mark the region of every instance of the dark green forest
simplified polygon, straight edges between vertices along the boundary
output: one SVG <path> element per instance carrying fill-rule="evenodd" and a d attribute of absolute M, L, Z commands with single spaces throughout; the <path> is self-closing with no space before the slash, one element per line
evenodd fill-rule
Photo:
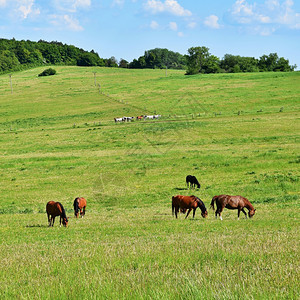
<path fill-rule="evenodd" d="M 209 52 L 209 48 L 205 47 L 192 47 L 187 50 L 188 54 L 185 55 L 165 49 L 157 48 L 145 51 L 144 55 L 130 62 L 122 59 L 118 62 L 115 57 L 107 58 L 101 58 L 98 53 L 93 50 L 86 51 L 72 45 L 68 45 L 55 41 L 49 42 L 41 40 L 37 42 L 26 40 L 18 41 L 14 39 L 0 39 L 0 73 L 6 73 L 14 71 L 18 71 L 38 66 L 61 65 L 113 67 L 139 69 L 149 68 L 154 69 L 179 69 L 186 70 L 187 75 L 203 73 L 207 74 L 212 73 L 264 72 L 267 71 L 280 71 L 284 72 L 293 71 L 297 67 L 289 65 L 289 60 L 278 56 L 276 52 L 268 55 L 262 55 L 259 59 L 252 57 L 246 57 L 235 55 L 227 54 L 221 59 Z"/>

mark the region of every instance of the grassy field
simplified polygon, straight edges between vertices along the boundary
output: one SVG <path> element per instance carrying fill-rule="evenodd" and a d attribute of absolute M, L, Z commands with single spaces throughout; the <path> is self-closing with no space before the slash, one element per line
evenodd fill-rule
<path fill-rule="evenodd" d="M 300 299 L 299 280 L 299 161 L 300 73 L 267 73 L 185 76 L 183 71 L 168 71 L 167 77 L 164 70 L 134 70 L 103 68 L 56 67 L 57 76 L 37 77 L 44 69 L 40 68 L 12 74 L 12 93 L 8 75 L 0 75 L 0 166 L 1 170 L 0 243 L 0 299 Z M 217 220 L 209 206 L 212 197 L 220 193 L 246 196 L 258 211 L 252 219 L 237 218 L 237 211 L 223 211 L 223 221 Z M 176 220 L 171 213 L 171 196 L 195 194 L 204 201 L 209 214 L 207 219 L 202 219 L 199 209 L 194 220 L 181 215 Z M 60 201 L 64 206 L 70 219 L 68 228 L 59 227 L 59 218 L 52 229 L 48 227 L 45 205 L 49 200 Z M 76 196 L 84 196 L 88 202 L 86 217 L 78 220 L 73 217 L 72 203 Z M 162 114 L 162 119 L 115 124 L 114 117 L 156 114 Z M 189 191 L 185 185 L 185 177 L 189 174 L 195 175 L 201 183 L 201 190 Z"/>

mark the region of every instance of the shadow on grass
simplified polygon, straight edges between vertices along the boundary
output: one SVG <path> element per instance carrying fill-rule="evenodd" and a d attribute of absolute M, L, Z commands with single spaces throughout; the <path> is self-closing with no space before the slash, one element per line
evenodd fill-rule
<path fill-rule="evenodd" d="M 183 190 L 187 190 L 187 188 L 180 188 L 177 187 L 173 189 L 175 190 L 182 191 Z"/>
<path fill-rule="evenodd" d="M 49 226 L 45 224 L 46 225 L 42 224 L 44 225 L 38 224 L 35 224 L 31 225 L 27 225 L 24 227 L 29 228 L 45 228 L 49 227 Z"/>

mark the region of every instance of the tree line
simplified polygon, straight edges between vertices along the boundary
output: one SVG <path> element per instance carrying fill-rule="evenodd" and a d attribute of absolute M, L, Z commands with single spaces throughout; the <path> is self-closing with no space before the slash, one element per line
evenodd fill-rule
<path fill-rule="evenodd" d="M 285 72 L 290 71 L 294 71 L 296 65 L 291 66 L 288 59 L 278 56 L 276 52 L 261 56 L 259 59 L 252 57 L 245 57 L 237 55 L 225 54 L 222 60 L 210 53 L 208 47 L 192 47 L 188 49 L 188 54 L 185 55 L 165 49 L 157 48 L 145 51 L 144 55 L 130 62 L 122 59 L 118 62 L 114 56 L 108 59 L 102 58 L 94 50 L 88 51 L 78 48 L 72 45 L 68 45 L 55 41 L 49 42 L 41 40 L 37 42 L 11 39 L 0 39 L 0 73 L 22 70 L 28 68 L 44 65 L 64 65 L 87 66 L 113 67 L 137 69 L 151 68 L 152 69 L 179 69 L 186 70 L 186 75 L 191 75 L 195 74 L 251 72 L 280 71 Z"/>

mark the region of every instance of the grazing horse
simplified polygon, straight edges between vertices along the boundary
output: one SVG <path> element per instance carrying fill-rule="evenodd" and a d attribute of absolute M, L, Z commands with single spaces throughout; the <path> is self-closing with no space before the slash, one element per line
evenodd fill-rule
<path fill-rule="evenodd" d="M 127 122 L 135 120 L 134 119 L 134 117 L 123 117 L 123 121 L 127 121 Z"/>
<path fill-rule="evenodd" d="M 214 203 L 216 203 L 217 208 L 215 213 L 216 219 L 217 217 L 218 213 L 220 218 L 222 221 L 222 217 L 221 214 L 224 208 L 231 209 L 238 209 L 238 220 L 240 215 L 241 210 L 245 215 L 247 219 L 247 215 L 244 209 L 245 208 L 249 209 L 248 210 L 248 214 L 249 218 L 253 217 L 256 211 L 253 206 L 248 199 L 245 198 L 241 196 L 220 195 L 219 195 L 212 197 L 211 206 L 211 207 L 214 211 Z"/>
<path fill-rule="evenodd" d="M 145 114 L 144 119 L 148 119 L 153 120 L 154 119 L 154 115 L 146 115 Z"/>
<path fill-rule="evenodd" d="M 188 188 L 191 187 L 189 188 L 195 188 L 195 187 L 197 184 L 197 188 L 200 189 L 200 184 L 195 176 L 191 175 L 187 175 L 186 179 L 186 183 Z M 190 186 L 189 185 L 190 183 Z"/>
<path fill-rule="evenodd" d="M 191 210 L 193 209 L 193 217 L 194 219 L 196 209 L 199 207 L 201 210 L 201 214 L 203 218 L 206 218 L 208 213 L 206 208 L 202 200 L 195 196 L 194 195 L 190 196 L 177 195 L 172 197 L 172 215 L 174 215 L 174 211 L 177 219 L 177 214 L 179 210 L 184 213 L 188 208 L 188 212 L 185 218 L 187 218 Z"/>
<path fill-rule="evenodd" d="M 143 120 L 144 116 L 142 114 L 141 116 L 137 116 L 136 119 L 139 120 Z"/>
<path fill-rule="evenodd" d="M 114 118 L 115 123 L 119 122 L 123 122 L 124 121 L 123 118 Z"/>
<path fill-rule="evenodd" d="M 49 225 L 53 227 L 55 219 L 56 216 L 60 216 L 60 225 L 61 227 L 61 222 L 65 228 L 68 224 L 68 218 L 66 217 L 66 213 L 64 208 L 62 204 L 60 202 L 50 201 L 49 201 L 46 206 L 46 210 L 48 219 Z M 51 215 L 51 219 L 50 217 Z"/>
<path fill-rule="evenodd" d="M 79 215 L 79 210 L 80 212 L 80 214 L 82 218 L 85 214 L 85 211 L 87 203 L 85 198 L 81 197 L 77 197 L 77 199 L 76 197 L 73 204 L 74 208 L 74 214 L 77 219 Z"/>

